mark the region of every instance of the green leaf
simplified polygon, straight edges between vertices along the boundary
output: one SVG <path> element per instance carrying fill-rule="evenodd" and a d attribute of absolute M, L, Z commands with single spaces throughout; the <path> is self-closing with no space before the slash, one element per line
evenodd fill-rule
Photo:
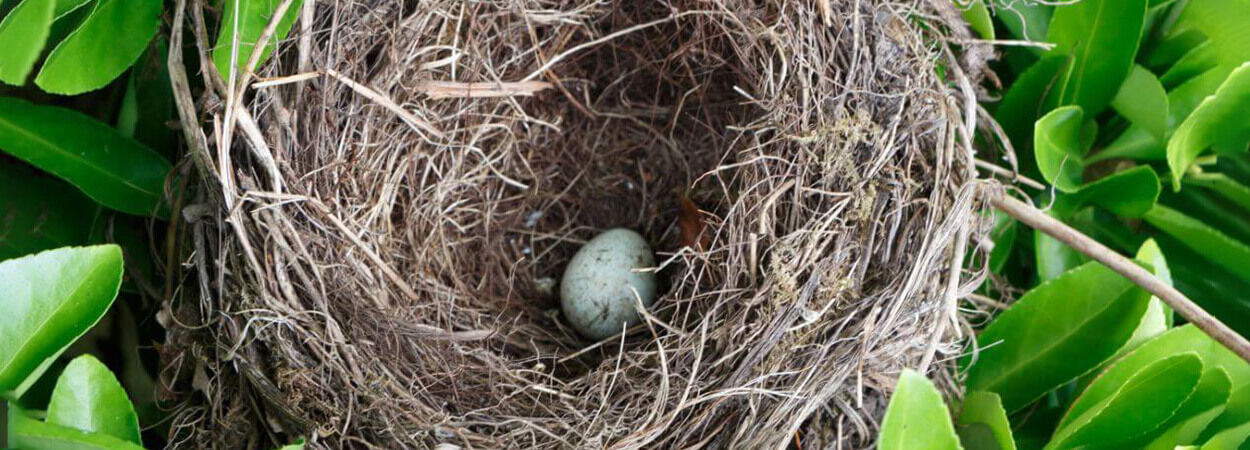
<path fill-rule="evenodd" d="M 92 1 L 93 0 L 56 0 L 55 5 L 54 18 L 58 19 L 67 14 L 76 10 L 80 7 Z"/>
<path fill-rule="evenodd" d="M 1054 6 L 1030 0 L 995 0 L 995 7 L 996 15 L 1013 37 L 1017 39 L 1040 42 L 1045 40 L 1047 30 L 1053 14 Z"/>
<path fill-rule="evenodd" d="M 995 113 L 995 118 L 1001 125 L 1015 148 L 1020 170 L 1029 175 L 1033 173 L 1036 164 L 1033 160 L 1033 132 L 1036 120 L 1047 112 L 1046 105 L 1053 92 L 1057 91 L 1056 84 L 1062 71 L 1068 62 L 1065 55 L 1052 55 L 1043 58 L 1023 72 L 1008 89 Z"/>
<path fill-rule="evenodd" d="M 1143 128 L 1158 140 L 1163 140 L 1166 129 L 1168 112 L 1167 95 L 1159 79 L 1150 71 L 1139 65 L 1134 65 L 1110 104 L 1116 112 L 1127 119 L 1132 123 Z"/>
<path fill-rule="evenodd" d="M 1192 49 L 1166 71 L 1159 79 L 1163 86 L 1170 88 L 1181 84 L 1219 65 L 1218 55 L 1209 40 Z"/>
<path fill-rule="evenodd" d="M 1207 36 L 1198 30 L 1172 29 L 1165 37 L 1150 53 L 1146 59 L 1146 66 L 1158 71 L 1173 65 L 1194 49 L 1208 41 Z"/>
<path fill-rule="evenodd" d="M 1235 66 L 1250 60 L 1250 30 L 1245 25 L 1250 22 L 1250 2 L 1243 0 L 1199 0 L 1201 1 L 1188 1 L 1172 33 L 1177 34 L 1189 31 L 1198 31 L 1210 39 L 1214 46 L 1221 64 Z"/>
<path fill-rule="evenodd" d="M 0 149 L 67 181 L 104 206 L 131 214 L 164 216 L 168 213 L 162 202 L 165 179 L 171 171 L 170 163 L 150 149 L 135 141 L 122 136 L 110 127 L 72 110 L 58 107 L 35 105 L 20 99 L 0 98 Z"/>
<path fill-rule="evenodd" d="M 1250 139 L 1250 121 L 1246 120 L 1246 106 L 1250 104 L 1250 63 L 1246 63 L 1234 70 L 1212 96 L 1205 99 L 1184 121 L 1178 128 L 1168 143 L 1167 150 L 1168 161 L 1172 174 L 1174 190 L 1179 190 L 1183 176 L 1200 153 L 1207 148 L 1236 148 L 1243 152 Z"/>
<path fill-rule="evenodd" d="M 877 448 L 881 450 L 941 450 L 961 448 L 947 409 L 940 394 L 930 381 L 922 375 L 910 369 L 905 369 L 901 374 L 884 417 Z"/>
<path fill-rule="evenodd" d="M 988 9 L 982 0 L 972 0 L 966 3 L 959 0 L 954 0 L 957 7 L 961 9 L 963 17 L 969 24 L 970 28 L 976 32 L 983 39 L 991 40 L 996 39 L 993 24 Z"/>
<path fill-rule="evenodd" d="M 1150 450 L 1170 450 L 1179 445 L 1193 443 L 1201 432 L 1224 410 L 1224 405 L 1230 395 L 1230 382 L 1226 372 L 1217 368 L 1204 371 L 1195 391 L 1176 412 L 1170 419 L 1155 430 L 1133 441 L 1124 447 L 1139 448 Z"/>
<path fill-rule="evenodd" d="M 61 181 L 38 173 L 19 163 L 0 163 L 0 260 L 3 260 L 54 248 L 88 243 L 89 222 L 99 207 L 75 189 Z"/>
<path fill-rule="evenodd" d="M 1186 175 L 1182 184 L 1197 186 L 1209 189 L 1219 194 L 1224 198 L 1245 210 L 1244 213 L 1250 213 L 1250 187 L 1239 183 L 1226 175 L 1218 173 L 1198 173 Z"/>
<path fill-rule="evenodd" d="M 1149 224 L 1174 237 L 1183 244 L 1209 260 L 1216 263 L 1243 280 L 1250 283 L 1250 262 L 1250 246 L 1236 240 L 1198 220 L 1162 205 L 1157 205 L 1143 217 Z"/>
<path fill-rule="evenodd" d="M 144 57 L 131 69 L 122 103 L 118 113 L 117 128 L 122 135 L 132 138 L 156 150 L 167 157 L 175 157 L 177 138 L 167 123 L 174 120 L 173 96 L 165 56 L 169 52 L 164 39 L 158 36 Z"/>
<path fill-rule="evenodd" d="M 59 377 L 47 409 L 46 422 L 87 432 L 105 434 L 141 445 L 139 422 L 133 406 L 122 387 L 111 371 L 93 356 L 86 354 L 74 358 Z"/>
<path fill-rule="evenodd" d="M 138 445 L 102 433 L 91 433 L 47 423 L 26 416 L 16 405 L 10 404 L 8 413 L 9 429 L 9 445 L 25 450 L 143 450 Z"/>
<path fill-rule="evenodd" d="M 224 16 L 221 22 L 220 31 L 212 57 L 214 64 L 224 79 L 229 80 L 232 67 L 237 72 L 242 70 L 261 35 L 276 11 L 282 0 L 226 0 L 223 6 Z M 258 65 L 263 64 L 272 50 L 276 41 L 282 41 L 289 32 L 298 13 L 302 0 L 295 0 L 280 21 L 274 35 L 274 41 L 265 43 Z"/>
<path fill-rule="evenodd" d="M 1152 296 L 1150 302 L 1139 326 L 1119 354 L 1126 353 L 1147 341 L 1165 332 L 1171 327 L 1173 310 L 1156 297 Z M 1171 286 L 1171 278 L 1167 263 L 1156 242 L 1152 239 L 1146 241 L 1139 250 L 1136 256 L 1136 260 L 1149 266 L 1155 276 Z"/>
<path fill-rule="evenodd" d="M 45 45 L 52 22 L 55 2 L 48 0 L 24 0 L 0 22 L 0 81 L 17 86 L 25 84 L 27 77 L 37 61 Z"/>
<path fill-rule="evenodd" d="M 1216 435 L 1229 429 L 1234 428 L 1241 424 L 1250 422 L 1250 386 L 1244 386 L 1240 388 L 1234 388 L 1227 401 L 1223 412 L 1212 421 L 1201 432 L 1195 442 L 1206 442 Z"/>
<path fill-rule="evenodd" d="M 0 396 L 12 400 L 20 396 L 56 356 L 103 317 L 116 295 L 121 283 L 123 263 L 121 249 L 113 244 L 89 247 L 68 247 L 0 262 L 0 291 L 5 293 L 5 313 L 0 315 Z"/>
<path fill-rule="evenodd" d="M 1059 277 L 1068 271 L 1089 261 L 1084 255 L 1072 249 L 1065 244 L 1042 232 L 1034 230 L 1034 251 L 1037 276 L 1040 281 L 1048 281 Z M 1048 211 L 1048 215 L 1055 216 L 1054 211 Z"/>
<path fill-rule="evenodd" d="M 95 8 L 83 23 L 50 53 L 34 82 L 45 91 L 56 94 L 73 95 L 101 88 L 119 76 L 139 57 L 159 28 L 162 5 L 161 0 L 100 0 L 100 4 Z"/>
<path fill-rule="evenodd" d="M 1082 140 L 1082 134 L 1084 115 L 1080 106 L 1066 106 L 1055 109 L 1037 121 L 1034 130 L 1034 151 L 1038 167 L 1045 179 L 1059 190 L 1066 193 L 1076 192 L 1082 184 L 1082 179 L 1084 146 Z"/>
<path fill-rule="evenodd" d="M 1061 105 L 1077 105 L 1092 116 L 1097 115 L 1108 105 L 1131 70 L 1142 31 L 1146 13 L 1147 0 L 1086 0 L 1057 7 L 1048 29 L 1047 40 L 1057 45 L 1049 53 L 1070 55 L 1072 62 L 1059 84 L 1059 100 Z"/>
<path fill-rule="evenodd" d="M 1016 448 L 1010 425 L 999 396 L 991 392 L 975 391 L 968 393 L 965 397 L 958 420 L 960 436 L 965 448 L 969 450 L 1015 450 Z M 965 434 L 972 430 L 974 425 L 982 425 L 976 429 L 988 431 L 989 445 L 978 446 L 970 445 L 970 439 Z"/>
<path fill-rule="evenodd" d="M 1173 415 L 1195 390 L 1203 370 L 1202 361 L 1193 353 L 1169 357 L 1147 366 L 1127 380 L 1113 395 L 1098 402 L 1056 430 L 1048 449 L 1106 446 L 1119 443 L 1153 430 Z"/>
<path fill-rule="evenodd" d="M 1010 412 L 1022 408 L 1051 390 L 1097 367 L 1126 343 L 1140 322 L 1148 304 L 1149 294 L 1114 272 L 1095 262 L 1090 262 L 1038 286 L 1021 297 L 1016 303 L 987 326 L 977 339 L 980 350 L 974 363 L 970 354 L 960 362 L 968 369 L 966 385 L 969 390 L 981 390 L 997 393 L 1002 399 L 1004 408 Z"/>
<path fill-rule="evenodd" d="M 1109 366 L 1089 385 L 1069 408 L 1060 424 L 1065 426 L 1102 402 L 1110 398 L 1136 374 L 1153 364 L 1173 356 L 1192 352 L 1199 356 L 1208 370 L 1223 370 L 1230 379 L 1231 389 L 1235 391 L 1250 384 L 1250 365 L 1191 324 L 1187 324 L 1173 329 L 1144 343 Z"/>
<path fill-rule="evenodd" d="M 1145 214 L 1156 204 L 1161 190 L 1158 177 L 1150 166 L 1138 166 L 1109 175 L 1082 186 L 1075 193 L 1059 196 L 1055 205 L 1056 210 L 1064 211 L 1060 216 L 1068 216 L 1085 205 L 1093 204 L 1106 209 L 1121 217 L 1136 218 Z"/>
<path fill-rule="evenodd" d="M 1236 450 L 1242 446 L 1250 435 L 1250 423 L 1245 423 L 1235 427 L 1227 429 L 1213 436 L 1202 445 L 1201 450 Z"/>
<path fill-rule="evenodd" d="M 999 211 L 995 211 L 994 216 L 995 222 L 995 226 L 990 236 L 993 241 L 994 246 L 990 253 L 989 260 L 989 266 L 992 272 L 996 273 L 1000 273 L 1011 255 L 1018 232 L 1019 228 L 1018 222 L 1006 214 Z"/>

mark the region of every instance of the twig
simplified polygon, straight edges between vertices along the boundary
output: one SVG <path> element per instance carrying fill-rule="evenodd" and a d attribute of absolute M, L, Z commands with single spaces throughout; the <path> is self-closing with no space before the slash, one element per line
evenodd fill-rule
<path fill-rule="evenodd" d="M 1183 294 L 1133 262 L 1080 232 L 1049 216 L 1034 207 L 1009 196 L 1001 190 L 994 190 L 989 199 L 993 206 L 1025 224 L 1054 238 L 1085 255 L 1101 263 L 1127 278 L 1167 304 L 1182 316 L 1246 361 L 1250 361 L 1250 342 L 1194 303 Z"/>

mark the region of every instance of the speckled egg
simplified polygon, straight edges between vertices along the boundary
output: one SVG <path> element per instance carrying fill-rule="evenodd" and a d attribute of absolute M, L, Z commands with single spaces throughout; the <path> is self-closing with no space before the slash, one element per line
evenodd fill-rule
<path fill-rule="evenodd" d="M 588 338 L 597 340 L 606 338 L 622 331 L 622 325 L 629 326 L 639 323 L 640 317 L 634 302 L 635 289 L 644 306 L 651 306 L 656 294 L 655 272 L 633 270 L 654 267 L 654 257 L 650 247 L 641 235 L 631 230 L 618 228 L 603 232 L 585 244 L 574 256 L 565 270 L 560 285 L 561 307 L 565 317 L 579 333 Z"/>

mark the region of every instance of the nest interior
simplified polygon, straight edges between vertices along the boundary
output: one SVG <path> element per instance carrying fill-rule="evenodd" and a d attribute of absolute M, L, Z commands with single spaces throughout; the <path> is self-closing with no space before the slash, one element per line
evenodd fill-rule
<path fill-rule="evenodd" d="M 255 448 L 304 436 L 314 445 L 336 447 L 588 448 L 867 447 L 897 372 L 953 353 L 954 293 L 960 289 L 963 241 L 976 230 L 964 92 L 952 80 L 977 71 L 975 62 L 955 59 L 945 43 L 949 36 L 968 36 L 950 2 L 729 0 L 609 1 L 573 0 L 471 1 L 304 1 L 296 27 L 258 74 L 277 81 L 236 96 L 219 81 L 197 94 L 202 193 L 192 223 L 195 269 L 167 313 L 172 319 L 164 379 L 187 400 L 173 419 L 172 442 Z M 587 342 L 568 328 L 549 289 L 581 242 L 612 226 L 640 231 L 656 250 L 663 293 L 637 328 L 602 342 Z M 217 12 L 196 0 L 178 9 L 174 26 L 194 35 L 206 67 L 208 30 Z"/>

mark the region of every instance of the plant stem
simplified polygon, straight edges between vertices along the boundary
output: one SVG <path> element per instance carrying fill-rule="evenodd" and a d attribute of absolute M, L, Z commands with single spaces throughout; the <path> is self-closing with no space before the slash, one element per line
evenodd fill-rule
<path fill-rule="evenodd" d="M 989 199 L 993 206 L 1023 223 L 1054 238 L 1122 275 L 1160 299 L 1187 320 L 1245 360 L 1250 363 L 1250 342 L 1204 310 L 1180 292 L 1130 260 L 1082 233 L 1051 217 L 1034 207 L 1007 195 L 1001 190 L 994 190 Z"/>

